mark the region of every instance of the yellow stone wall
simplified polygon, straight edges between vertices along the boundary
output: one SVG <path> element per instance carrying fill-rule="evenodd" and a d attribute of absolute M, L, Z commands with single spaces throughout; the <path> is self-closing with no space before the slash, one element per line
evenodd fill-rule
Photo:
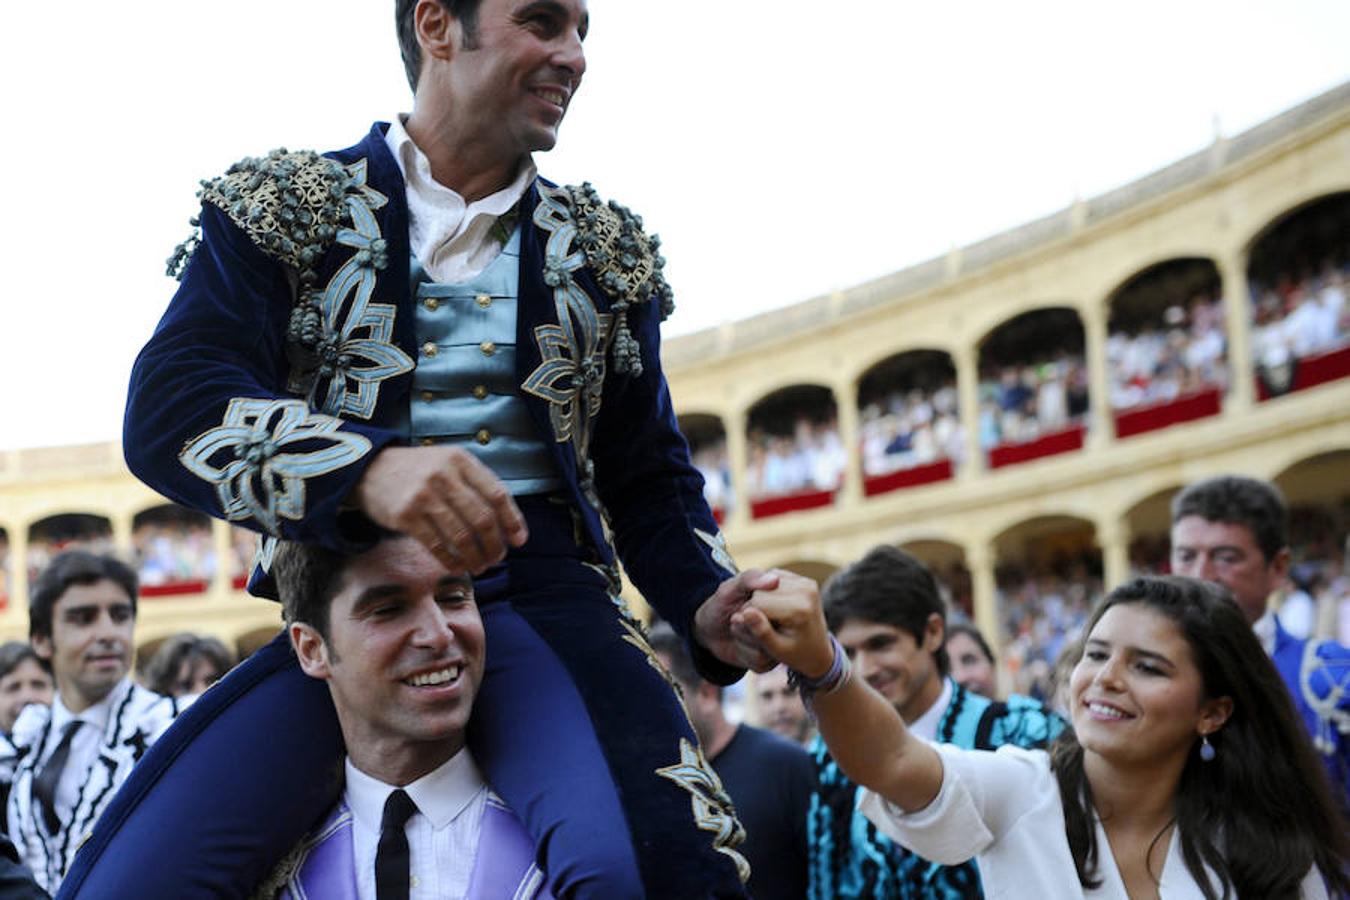
<path fill-rule="evenodd" d="M 26 568 L 17 562 L 26 558 L 28 531 L 33 524 L 56 514 L 83 513 L 106 517 L 112 524 L 114 545 L 121 558 L 132 558 L 132 520 L 137 513 L 169 502 L 136 480 L 124 466 L 120 445 L 109 443 L 0 452 L 0 524 L 9 540 L 8 602 L 0 617 L 0 640 L 27 639 Z M 227 565 L 219 565 L 220 573 L 205 593 L 171 597 L 144 597 L 139 603 L 136 639 L 140 647 L 182 630 L 216 636 L 232 647 L 255 642 L 265 632 L 274 632 L 281 626 L 279 604 L 253 598 L 233 588 Z M 217 560 L 230 558 L 230 529 L 224 522 L 212 521 Z"/>

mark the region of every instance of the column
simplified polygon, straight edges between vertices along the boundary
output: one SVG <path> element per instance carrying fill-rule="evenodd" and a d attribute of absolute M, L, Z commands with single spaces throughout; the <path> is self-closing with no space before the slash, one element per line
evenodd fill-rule
<path fill-rule="evenodd" d="M 863 473 L 861 461 L 860 432 L 860 418 L 857 403 L 857 388 L 855 384 L 835 385 L 833 389 L 835 395 L 840 442 L 844 448 L 846 463 L 837 505 L 848 507 L 856 506 L 863 501 Z"/>
<path fill-rule="evenodd" d="M 28 523 L 20 523 L 13 527 L 6 526 L 9 540 L 9 575 L 7 589 L 8 600 L 3 615 L 6 622 L 26 622 L 28 601 Z"/>
<path fill-rule="evenodd" d="M 975 624 L 998 654 L 1001 649 L 1002 635 L 999 625 L 994 569 L 996 558 L 994 548 L 990 542 L 981 539 L 973 542 L 965 548 L 966 564 L 971 573 Z"/>
<path fill-rule="evenodd" d="M 733 501 L 727 513 L 724 525 L 728 529 L 741 529 L 750 522 L 747 474 L 749 462 L 748 451 L 745 429 L 745 416 L 742 411 L 732 419 L 724 419 L 723 423 L 726 433 Z"/>
<path fill-rule="evenodd" d="M 1224 413 L 1230 415 L 1240 414 L 1251 409 L 1255 403 L 1254 373 L 1251 322 L 1250 290 L 1247 282 L 1245 262 L 1242 253 L 1235 251 L 1218 260 L 1225 316 L 1230 388 L 1224 403 Z"/>
<path fill-rule="evenodd" d="M 133 514 L 128 511 L 118 511 L 112 515 L 111 520 L 112 536 L 114 553 L 118 558 L 135 563 L 136 555 L 132 537 L 133 533 Z"/>
<path fill-rule="evenodd" d="M 1106 311 L 1099 305 L 1088 310 L 1083 316 L 1086 359 L 1089 377 L 1090 428 L 1086 446 L 1092 449 L 1101 449 L 1113 443 L 1115 438 L 1113 417 L 1110 400 L 1109 378 L 1106 348 L 1108 326 Z"/>
<path fill-rule="evenodd" d="M 1114 519 L 1096 524 L 1097 542 L 1102 552 L 1104 584 L 1107 591 L 1124 583 L 1130 576 L 1128 548 L 1132 535 L 1127 521 Z"/>
<path fill-rule="evenodd" d="M 965 455 L 959 466 L 958 478 L 965 480 L 975 477 L 986 469 L 986 458 L 979 442 L 979 422 L 980 414 L 977 352 L 974 347 L 962 346 L 953 351 L 953 360 L 956 369 L 960 419 L 962 423 Z"/>
<path fill-rule="evenodd" d="M 218 601 L 224 601 L 233 593 L 233 543 L 232 526 L 223 520 L 211 518 L 213 552 L 215 556 L 215 570 L 208 591 L 209 598 Z"/>

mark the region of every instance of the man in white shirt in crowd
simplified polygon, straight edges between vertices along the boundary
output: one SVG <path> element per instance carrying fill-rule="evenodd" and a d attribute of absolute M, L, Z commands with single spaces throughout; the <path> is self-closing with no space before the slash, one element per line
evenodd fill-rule
<path fill-rule="evenodd" d="M 304 673 L 328 684 L 347 749 L 343 796 L 326 820 L 289 855 L 263 890 L 263 896 L 330 898 L 340 900 L 548 897 L 530 838 L 518 820 L 490 790 L 465 745 L 465 728 L 484 673 L 485 636 L 471 582 L 464 574 L 452 574 L 418 541 L 391 533 L 366 552 L 346 558 L 315 545 L 282 543 L 273 564 L 291 642 Z"/>
<path fill-rule="evenodd" d="M 115 558 L 76 550 L 57 555 L 35 581 L 30 598 L 30 640 L 38 655 L 50 664 L 57 689 L 51 707 L 31 703 L 14 723 L 13 742 L 20 755 L 7 805 L 8 831 L 24 862 L 44 889 L 54 894 L 75 853 L 113 795 L 152 742 L 162 734 L 184 705 L 135 685 L 129 677 L 136 614 L 137 574 Z"/>

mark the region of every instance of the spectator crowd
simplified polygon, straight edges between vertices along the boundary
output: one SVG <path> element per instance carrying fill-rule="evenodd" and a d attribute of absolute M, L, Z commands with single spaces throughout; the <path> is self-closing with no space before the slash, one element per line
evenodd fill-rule
<path fill-rule="evenodd" d="M 832 416 L 815 420 L 804 413 L 798 416 L 790 434 L 776 434 L 760 428 L 752 429 L 748 436 L 750 461 L 746 474 L 746 489 L 752 501 L 816 491 L 833 491 L 839 487 L 847 464 L 846 451 L 840 437 L 837 420 Z"/>
<path fill-rule="evenodd" d="M 987 450 L 1001 445 L 1026 443 L 1063 430 L 1083 421 L 1089 409 L 1089 392 L 1087 368 L 1082 354 L 1062 353 L 1055 357 L 1041 362 L 1004 366 L 984 373 L 979 386 L 980 410 L 978 426 L 981 447 Z"/>
<path fill-rule="evenodd" d="M 1324 353 L 1350 344 L 1350 304 L 1346 303 L 1347 282 L 1350 278 L 1350 263 L 1337 264 L 1328 259 L 1317 270 L 1299 275 L 1283 274 L 1267 284 L 1254 281 L 1250 284 L 1253 306 L 1253 356 L 1259 368 L 1274 370 L 1295 360 Z"/>
<path fill-rule="evenodd" d="M 959 461 L 962 457 L 964 437 L 958 410 L 958 398 L 955 382 L 949 379 L 932 391 L 919 388 L 893 390 L 882 398 L 866 403 L 861 410 L 859 444 L 864 475 L 871 477 L 929 464 L 945 459 Z"/>
<path fill-rule="evenodd" d="M 1201 294 L 1193 298 L 1188 308 L 1178 305 L 1167 307 L 1160 325 L 1113 333 L 1108 337 L 1106 346 L 1112 409 L 1122 411 L 1136 407 L 1164 403 L 1211 388 L 1226 389 L 1229 380 L 1222 299 Z"/>

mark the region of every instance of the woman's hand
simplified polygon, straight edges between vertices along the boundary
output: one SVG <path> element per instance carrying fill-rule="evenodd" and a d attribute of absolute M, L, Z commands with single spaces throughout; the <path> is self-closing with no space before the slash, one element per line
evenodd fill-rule
<path fill-rule="evenodd" d="M 771 590 L 756 590 L 746 605 L 733 616 L 732 625 L 745 630 L 756 639 L 771 656 L 810 678 L 818 678 L 825 675 L 832 667 L 834 651 L 821 607 L 818 587 L 813 580 L 786 571 L 776 570 L 779 585 Z"/>

